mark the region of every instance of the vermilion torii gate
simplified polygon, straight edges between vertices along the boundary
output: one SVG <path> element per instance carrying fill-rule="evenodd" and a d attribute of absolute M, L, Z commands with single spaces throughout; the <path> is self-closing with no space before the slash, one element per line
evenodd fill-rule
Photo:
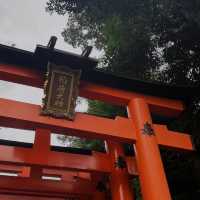
<path fill-rule="evenodd" d="M 58 64 L 66 65 L 72 68 L 80 67 L 82 70 L 81 82 L 79 88 L 79 96 L 100 100 L 113 104 L 124 106 L 128 108 L 128 118 L 118 117 L 111 119 L 84 114 L 76 113 L 75 121 L 69 121 L 65 119 L 57 119 L 50 117 L 40 115 L 41 106 L 5 99 L 0 99 L 0 126 L 31 130 L 35 130 L 36 134 L 34 145 L 30 148 L 0 145 L 0 171 L 15 171 L 20 177 L 0 177 L 0 191 L 2 195 L 1 199 L 11 199 L 10 195 L 27 195 L 32 199 L 49 197 L 74 199 L 106 199 L 105 191 L 97 187 L 101 181 L 104 174 L 109 175 L 111 195 L 113 200 L 134 200 L 134 195 L 129 184 L 129 177 L 139 175 L 143 200 L 170 200 L 171 198 L 159 150 L 159 146 L 180 150 L 193 151 L 193 146 L 189 135 L 168 130 L 167 126 L 158 124 L 152 122 L 152 115 L 158 115 L 164 117 L 173 118 L 178 117 L 185 107 L 184 101 L 194 95 L 197 89 L 193 88 L 172 87 L 164 85 L 160 85 L 122 78 L 93 69 L 97 63 L 95 60 L 42 46 L 37 46 L 35 52 L 33 53 L 1 45 L 0 48 L 0 79 L 13 82 L 40 88 L 43 87 L 45 67 L 48 61 Z M 82 137 L 102 139 L 106 141 L 106 153 L 101 153 L 93 152 L 92 155 L 81 155 L 72 153 L 56 152 L 50 148 L 50 136 L 51 132 L 55 133 L 72 135 Z M 123 142 L 132 143 L 135 149 L 135 158 L 131 157 L 125 157 L 121 143 Z M 55 182 L 40 179 L 44 175 L 52 175 L 61 177 L 61 181 Z M 76 182 L 71 180 L 76 176 Z"/>

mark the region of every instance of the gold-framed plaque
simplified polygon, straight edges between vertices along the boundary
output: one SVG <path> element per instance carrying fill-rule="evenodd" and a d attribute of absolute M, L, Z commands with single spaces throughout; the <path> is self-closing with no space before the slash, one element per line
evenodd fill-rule
<path fill-rule="evenodd" d="M 44 115 L 48 115 L 57 118 L 65 118 L 71 120 L 73 120 L 75 116 L 75 110 L 76 102 L 78 95 L 79 82 L 81 74 L 81 70 L 75 70 L 70 68 L 66 66 L 62 66 L 51 63 L 48 63 L 47 70 L 46 78 L 44 86 L 44 95 L 42 109 L 41 114 Z"/>

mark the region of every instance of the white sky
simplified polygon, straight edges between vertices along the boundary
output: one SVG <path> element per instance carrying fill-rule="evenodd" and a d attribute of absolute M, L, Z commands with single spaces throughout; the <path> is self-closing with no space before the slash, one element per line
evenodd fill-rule
<path fill-rule="evenodd" d="M 81 51 L 77 49 L 74 49 L 69 45 L 63 42 L 63 38 L 61 37 L 61 33 L 67 21 L 67 16 L 61 16 L 54 14 L 50 16 L 49 13 L 45 12 L 45 8 L 47 0 L 0 0 L 0 43 L 6 44 L 10 44 L 15 43 L 18 48 L 34 51 L 36 44 L 47 45 L 49 40 L 50 36 L 54 35 L 58 37 L 58 42 L 57 40 L 56 48 L 69 51 L 80 53 Z"/>
<path fill-rule="evenodd" d="M 80 54 L 82 50 L 78 49 L 75 49 L 66 43 L 64 41 L 61 35 L 61 33 L 67 21 L 67 16 L 59 16 L 55 14 L 51 15 L 45 11 L 45 7 L 47 0 L 0 0 L 0 43 L 7 45 L 16 44 L 17 48 L 34 51 L 36 44 L 47 45 L 50 38 L 50 36 L 54 35 L 58 37 L 57 43 L 55 48 Z M 14 84 L 3 81 L 0 80 L 0 98 L 5 98 L 37 104 L 41 104 L 42 94 L 43 96 L 43 91 L 32 87 L 23 87 L 18 84 Z M 24 141 L 31 142 L 33 141 L 33 133 L 25 131 L 20 130 L 15 130 L 2 128 L 0 131 L 0 138 Z M 81 111 L 85 111 L 87 108 L 87 104 L 84 100 L 80 106 L 79 104 L 77 110 Z M 54 136 L 53 143 L 58 144 Z M 92 56 L 97 56 L 95 51 Z"/>

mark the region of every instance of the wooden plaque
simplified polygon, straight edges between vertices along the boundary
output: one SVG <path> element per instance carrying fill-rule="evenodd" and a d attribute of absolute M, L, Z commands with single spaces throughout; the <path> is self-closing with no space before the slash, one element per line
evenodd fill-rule
<path fill-rule="evenodd" d="M 75 116 L 75 110 L 76 102 L 78 94 L 78 89 L 81 72 L 81 70 L 73 70 L 65 66 L 59 66 L 49 62 L 48 66 L 46 78 L 44 86 L 44 95 L 45 95 L 43 99 L 42 114 L 45 115 L 49 115 L 58 118 L 66 118 L 72 120 L 73 120 Z"/>

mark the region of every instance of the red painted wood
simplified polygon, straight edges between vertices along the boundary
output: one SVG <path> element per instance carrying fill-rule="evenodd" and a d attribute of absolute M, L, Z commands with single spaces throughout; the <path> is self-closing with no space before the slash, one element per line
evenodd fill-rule
<path fill-rule="evenodd" d="M 127 105 L 130 100 L 134 98 L 144 98 L 149 105 L 152 112 L 160 115 L 171 116 L 176 116 L 184 110 L 184 106 L 182 102 L 178 100 L 172 100 L 165 98 L 161 98 L 150 96 L 145 95 L 133 92 L 129 92 L 104 86 L 86 82 L 81 81 L 80 88 L 80 96 L 82 96 L 91 99 L 95 99 L 105 101 L 114 104 Z M 44 76 L 43 72 L 34 69 L 5 64 L 0 64 L 0 79 L 13 82 L 20 83 L 37 87 L 43 87 Z"/>
<path fill-rule="evenodd" d="M 144 120 L 151 122 L 150 112 L 153 113 L 166 116 L 176 116 L 185 109 L 181 101 L 149 96 L 133 92 L 129 92 L 82 81 L 80 87 L 80 96 L 104 101 L 115 104 L 127 106 L 128 104 L 132 119 L 122 118 L 119 117 L 114 120 L 77 113 L 75 121 L 70 121 L 41 116 L 40 113 L 40 106 L 8 100 L 0 99 L 0 125 L 10 127 L 36 130 L 36 138 L 32 149 L 28 149 L 17 147 L 0 146 L 0 163 L 6 164 L 11 163 L 23 166 L 21 172 L 17 171 L 21 177 L 0 177 L 0 193 L 24 194 L 31 195 L 30 200 L 32 200 L 34 195 L 46 197 L 67 197 L 68 193 L 79 195 L 84 199 L 84 195 L 96 194 L 96 198 L 102 198 L 100 193 L 97 192 L 91 181 L 89 172 L 98 172 L 111 173 L 113 196 L 114 200 L 128 200 L 133 198 L 128 186 L 129 174 L 133 175 L 137 175 L 139 170 L 143 196 L 145 200 L 150 200 L 171 199 L 168 189 L 159 153 L 158 144 L 169 148 L 173 148 L 181 150 L 193 150 L 190 136 L 170 131 L 165 126 L 157 125 L 152 125 L 155 131 L 155 136 L 149 137 L 142 135 L 141 136 Z M 111 154 L 107 155 L 100 153 L 95 153 L 91 156 L 70 154 L 50 151 L 50 135 L 51 131 L 53 132 L 92 138 L 98 138 L 106 140 L 115 140 L 108 144 L 115 144 L 110 146 Z M 33 86 L 38 87 L 42 87 L 44 80 L 44 73 L 37 70 L 10 65 L 0 64 L 0 79 Z M 126 158 L 128 170 L 126 172 L 122 172 L 113 167 L 113 162 L 119 154 L 122 154 L 122 150 L 116 145 L 117 141 L 135 143 L 136 149 L 137 167 L 134 158 Z M 45 181 L 40 179 L 46 170 L 42 169 L 47 167 L 46 171 L 48 175 L 48 170 L 74 170 L 70 173 L 57 173 L 64 179 L 59 182 Z M 74 173 L 79 173 L 77 182 L 73 182 Z M 151 163 L 156 172 L 152 174 Z M 9 170 L 15 170 L 10 167 Z M 81 174 L 83 170 L 85 174 Z M 56 171 L 51 171 L 50 174 Z"/>
<path fill-rule="evenodd" d="M 0 193 L 3 193 L 1 194 L 0 195 L 0 199 L 3 200 L 20 200 L 18 199 L 23 200 L 50 200 L 48 199 L 53 200 L 93 200 L 93 198 L 92 197 L 82 196 L 84 195 L 80 196 L 73 196 L 69 195 L 68 198 L 64 197 L 53 197 L 52 195 L 50 196 L 46 195 L 42 196 L 32 193 L 24 193 L 23 195 L 23 192 L 19 193 L 21 192 L 12 191 L 12 194 L 6 194 L 11 192 L 4 190 L 0 190 Z"/>
<path fill-rule="evenodd" d="M 0 99 L 0 125 L 15 128 L 35 129 L 36 127 L 47 128 L 51 129 L 52 132 L 62 133 L 64 134 L 69 133 L 69 135 L 75 135 L 84 137 L 106 139 L 113 139 L 117 141 L 131 142 L 132 143 L 136 140 L 135 129 L 134 124 L 131 123 L 130 119 L 119 117 L 118 116 L 115 120 L 78 113 L 77 113 L 75 121 L 70 121 L 43 116 L 40 116 L 40 106 L 10 100 Z M 155 131 L 158 144 L 175 149 L 194 150 L 192 144 L 190 135 L 175 132 L 167 130 L 166 126 L 154 124 Z M 20 112 L 17 111 L 20 110 Z"/>
<path fill-rule="evenodd" d="M 85 159 L 85 155 L 75 155 L 75 157 L 71 156 L 71 154 L 68 154 L 63 157 L 61 155 L 60 158 L 67 160 L 65 165 L 60 164 L 61 161 L 60 161 L 54 157 L 58 155 L 58 154 L 54 155 L 50 153 L 52 160 L 55 159 L 58 161 L 57 166 L 56 164 L 52 165 L 48 162 L 44 164 L 40 163 L 39 167 L 40 166 L 42 170 L 42 174 L 45 175 L 62 177 L 64 181 L 65 180 L 70 177 L 75 176 L 76 176 L 83 179 L 90 180 L 90 174 L 87 172 L 92 172 L 99 171 L 107 173 L 110 173 L 111 169 L 110 165 L 110 161 L 109 155 L 105 155 L 105 158 L 101 153 L 97 153 L 92 160 L 95 161 L 101 165 L 100 163 L 104 162 L 104 169 L 106 165 L 110 166 L 105 171 L 102 167 L 102 170 L 94 166 L 93 167 L 89 167 L 90 165 L 86 162 L 92 162 L 89 160 Z M 25 152 L 23 148 L 13 147 L 8 147 L 0 145 L 0 151 L 4 151 L 9 156 L 6 160 L 0 153 L 0 163 L 4 163 L 0 165 L 0 172 L 17 173 L 22 177 L 29 177 L 30 175 L 30 171 L 31 171 L 30 167 L 24 166 L 24 163 L 26 163 L 25 159 L 20 160 L 20 159 L 13 156 L 10 156 L 10 151 L 14 151 L 21 152 L 17 155 L 26 155 L 26 150 Z M 136 162 L 134 157 L 126 157 L 128 172 L 131 176 L 137 176 L 138 174 L 137 169 Z M 26 164 L 32 166 L 36 165 L 36 162 L 30 162 L 30 161 Z M 72 170 L 72 165 L 74 165 L 73 170 L 75 170 L 76 171 L 68 171 L 62 169 L 68 169 Z M 73 164 L 68 164 L 70 161 L 74 162 L 74 160 L 78 160 Z M 81 167 L 79 162 L 79 161 L 82 162 Z M 79 164 L 75 164 L 76 162 Z M 49 155 L 48 153 L 47 156 Z"/>
<path fill-rule="evenodd" d="M 36 179 L 31 178 L 15 177 L 7 177 L 1 176 L 0 179 L 0 189 L 5 190 L 7 190 L 11 192 L 12 190 L 17 191 L 33 192 L 39 194 L 37 195 L 44 193 L 50 193 L 47 195 L 51 196 L 58 195 L 62 196 L 66 196 L 66 194 L 77 195 L 86 195 L 91 196 L 95 189 L 92 183 L 92 182 L 86 180 L 66 181 L 55 181 Z"/>
<path fill-rule="evenodd" d="M 116 166 L 116 163 L 119 156 L 121 156 L 125 158 L 124 150 L 123 149 L 122 144 L 116 142 L 106 141 L 107 146 L 107 150 L 111 158 L 112 166 L 112 171 L 110 175 L 110 183 L 112 198 L 114 200 L 134 200 L 133 189 L 131 188 L 131 184 L 129 180 L 129 176 L 128 171 L 126 167 L 122 169 Z"/>
<path fill-rule="evenodd" d="M 157 143 L 166 148 L 174 149 L 184 151 L 182 150 L 189 151 L 193 151 L 195 150 L 193 144 L 192 145 L 192 140 L 191 135 L 179 132 L 171 131 L 167 129 L 167 126 L 162 125 L 158 125 L 154 124 L 153 126 L 155 131 Z"/>
<path fill-rule="evenodd" d="M 31 149 L 27 149 L 19 147 L 12 147 L 0 145 L 0 152 L 5 152 L 2 154 L 0 154 L 0 163 L 11 163 L 19 165 L 37 165 L 41 166 L 45 168 L 64 169 L 72 170 L 85 171 L 96 171 L 108 173 L 111 171 L 110 166 L 109 156 L 106 155 L 102 153 L 93 153 L 93 156 L 83 155 L 73 154 L 69 153 L 55 152 L 51 151 L 47 153 L 45 157 L 41 156 L 39 155 L 41 154 L 33 154 L 35 153 Z"/>
<path fill-rule="evenodd" d="M 31 129 L 33 130 L 37 128 L 49 128 L 52 132 L 56 133 L 74 135 L 84 137 L 96 138 L 105 139 L 112 139 L 133 142 L 135 138 L 133 137 L 131 124 L 126 118 L 118 117 L 114 120 L 80 113 L 77 113 L 74 121 L 69 121 L 65 119 L 57 119 L 50 117 L 45 116 L 41 116 L 40 113 L 41 107 L 37 105 L 19 102 L 11 100 L 1 99 L 0 97 L 0 126 L 5 126 L 15 128 Z"/>
<path fill-rule="evenodd" d="M 0 194 L 0 199 L 3 200 L 20 200 L 18 199 L 23 200 L 49 200 L 49 197 L 42 197 L 32 196 L 28 196 L 22 195 L 24 196 L 20 195 L 6 195 Z M 51 200 L 67 200 L 64 198 L 51 198 Z"/>
<path fill-rule="evenodd" d="M 148 200 L 172 200 L 170 193 L 162 161 L 159 148 L 156 140 L 156 136 L 153 134 L 149 135 L 146 133 L 144 133 L 144 126 L 147 122 L 151 127 L 152 123 L 151 117 L 148 106 L 144 99 L 138 99 L 133 99 L 128 106 L 129 110 L 129 114 L 132 121 L 136 128 L 137 140 L 135 147 L 135 153 L 137 164 L 139 175 L 141 188 L 143 199 Z"/>

